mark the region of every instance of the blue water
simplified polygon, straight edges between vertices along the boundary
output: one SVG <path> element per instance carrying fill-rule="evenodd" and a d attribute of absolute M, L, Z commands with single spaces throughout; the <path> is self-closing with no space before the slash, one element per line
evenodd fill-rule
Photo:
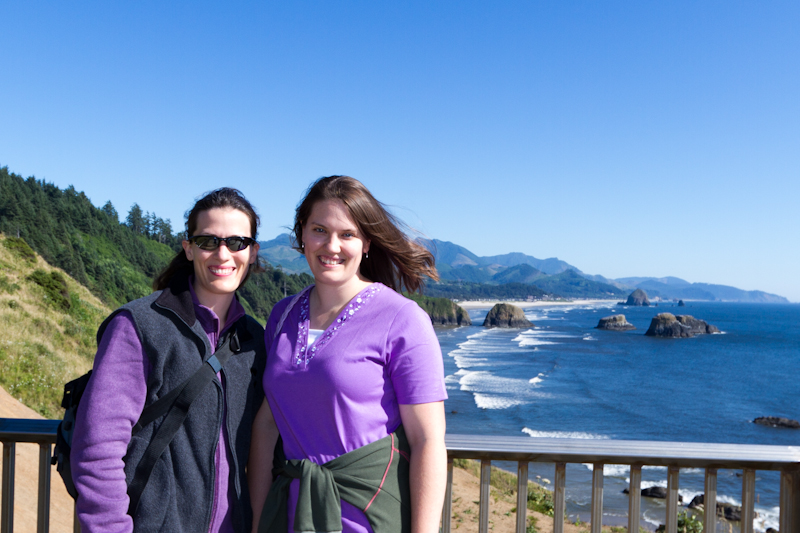
<path fill-rule="evenodd" d="M 784 305 L 690 302 L 683 308 L 674 307 L 671 303 L 648 308 L 621 307 L 608 303 L 543 307 L 521 307 L 536 328 L 510 330 L 481 328 L 488 308 L 469 311 L 475 326 L 437 330 L 445 361 L 445 371 L 449 397 L 446 403 L 448 432 L 497 435 L 739 443 L 800 446 L 800 431 L 762 427 L 751 422 L 758 416 L 782 416 L 800 420 L 800 384 L 794 371 L 800 362 L 800 305 Z M 643 336 L 652 318 L 660 312 L 688 314 L 717 326 L 723 333 L 686 339 L 658 339 Z M 605 472 L 604 524 L 624 524 L 628 497 L 620 493 L 628 484 L 628 467 L 606 465 Z M 567 511 L 571 518 L 589 519 L 591 466 L 587 465 L 567 465 Z M 757 530 L 778 526 L 779 474 L 760 470 L 757 475 Z M 741 504 L 741 479 L 734 470 L 719 471 L 719 501 Z M 680 482 L 684 505 L 703 490 L 703 470 L 682 469 Z M 627 332 L 613 332 L 594 329 L 601 317 L 621 313 L 638 329 Z M 643 499 L 643 517 L 651 526 L 664 522 L 664 501 Z M 666 468 L 644 467 L 643 486 L 666 485 Z M 553 480 L 554 466 L 531 463 L 532 476 Z"/>

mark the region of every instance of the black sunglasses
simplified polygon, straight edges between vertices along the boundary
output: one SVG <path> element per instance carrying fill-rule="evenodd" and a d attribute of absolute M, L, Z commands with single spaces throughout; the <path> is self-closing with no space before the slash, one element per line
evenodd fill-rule
<path fill-rule="evenodd" d="M 209 251 L 216 250 L 223 241 L 231 252 L 238 252 L 248 247 L 256 242 L 253 238 L 238 236 L 234 236 L 223 238 L 211 235 L 199 235 L 189 237 L 188 241 L 195 244 L 201 249 Z"/>

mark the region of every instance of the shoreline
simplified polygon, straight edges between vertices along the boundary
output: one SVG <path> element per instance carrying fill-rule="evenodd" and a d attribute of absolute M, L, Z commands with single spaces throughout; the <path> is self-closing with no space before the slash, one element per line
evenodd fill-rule
<path fill-rule="evenodd" d="M 513 305 L 523 309 L 527 308 L 542 307 L 577 305 L 585 305 L 609 303 L 617 303 L 620 299 L 578 299 L 574 300 L 556 300 L 550 301 L 542 300 L 530 301 L 508 300 L 467 300 L 459 301 L 453 300 L 454 303 L 466 310 L 487 308 L 488 309 L 499 303 L 503 303 Z"/>

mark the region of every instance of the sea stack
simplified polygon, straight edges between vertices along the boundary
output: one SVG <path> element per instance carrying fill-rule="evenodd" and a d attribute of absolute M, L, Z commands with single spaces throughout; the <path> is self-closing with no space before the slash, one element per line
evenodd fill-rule
<path fill-rule="evenodd" d="M 523 312 L 520 308 L 513 305 L 502 303 L 498 303 L 489 311 L 483 324 L 484 327 L 521 328 L 532 327 L 533 323 L 526 319 Z"/>
<path fill-rule="evenodd" d="M 650 302 L 644 290 L 638 288 L 632 292 L 624 305 L 633 306 L 650 306 Z"/>
<path fill-rule="evenodd" d="M 616 331 L 624 331 L 636 329 L 633 325 L 628 322 L 624 314 L 620 314 L 601 318 L 596 328 L 597 329 Z"/>
<path fill-rule="evenodd" d="M 779 428 L 800 429 L 800 422 L 792 419 L 781 417 L 767 416 L 769 417 L 759 417 L 753 420 L 753 423 L 760 425 Z"/>
<path fill-rule="evenodd" d="M 682 299 L 678 301 L 677 306 L 680 307 L 685 307 L 685 304 L 683 300 Z"/>
<path fill-rule="evenodd" d="M 687 338 L 702 334 L 720 333 L 718 328 L 703 321 L 688 315 L 680 315 L 676 316 L 670 313 L 661 313 L 652 319 L 650 326 L 645 335 L 650 336 L 670 338 Z"/>

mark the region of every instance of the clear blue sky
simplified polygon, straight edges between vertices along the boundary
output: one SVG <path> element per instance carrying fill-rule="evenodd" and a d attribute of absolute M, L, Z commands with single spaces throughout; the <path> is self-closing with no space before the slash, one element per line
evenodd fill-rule
<path fill-rule="evenodd" d="M 482 256 L 518 251 L 541 258 L 558 257 L 589 273 L 610 277 L 667 276 L 769 291 L 800 302 L 800 208 L 800 2 L 597 2 L 233 2 L 1 2 L 3 37 L 0 46 L 0 163 L 14 172 L 83 190 L 98 207 L 110 199 L 123 217 L 134 202 L 181 227 L 183 213 L 201 192 L 224 185 L 239 187 L 259 208 L 263 221 L 260 238 L 271 239 L 291 223 L 294 207 L 311 180 L 328 174 L 349 174 L 361 180 L 401 217 L 429 237 L 455 242 Z"/>

